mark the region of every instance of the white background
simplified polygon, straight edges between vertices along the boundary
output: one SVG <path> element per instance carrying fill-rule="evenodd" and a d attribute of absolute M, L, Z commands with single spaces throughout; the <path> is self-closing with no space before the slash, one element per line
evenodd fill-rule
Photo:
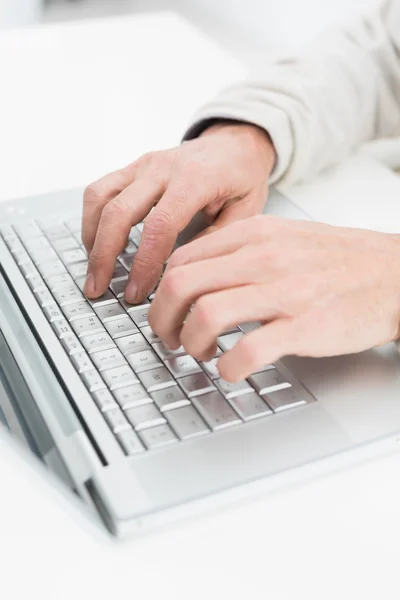
<path fill-rule="evenodd" d="M 309 482 L 161 530 L 149 536 L 116 546 L 95 535 L 84 519 L 64 503 L 61 496 L 47 487 L 8 446 L 0 445 L 0 595 L 6 600 L 33 598 L 48 600 L 69 598 L 118 599 L 257 599 L 357 600 L 367 598 L 394 600 L 399 599 L 400 457 L 398 453 Z M 0 79 L 2 84 L 0 120 L 0 199 L 84 183 L 107 170 L 117 167 L 149 148 L 176 142 L 193 108 L 237 71 L 235 65 L 186 28 L 156 19 L 150 24 L 128 20 L 25 32 L 11 32 L 0 36 Z M 154 71 L 160 61 L 157 48 L 168 48 L 169 68 Z M 158 41 L 153 53 L 142 52 L 152 38 Z M 170 83 L 179 101 L 173 102 L 172 92 L 160 83 Z M 188 70 L 185 79 L 178 76 L 181 68 Z"/>

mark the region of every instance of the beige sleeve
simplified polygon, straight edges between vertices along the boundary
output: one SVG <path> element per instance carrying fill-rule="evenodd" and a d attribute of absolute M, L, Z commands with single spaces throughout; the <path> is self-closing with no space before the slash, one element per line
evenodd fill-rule
<path fill-rule="evenodd" d="M 184 138 L 193 139 L 214 119 L 231 119 L 254 123 L 267 130 L 273 141 L 278 155 L 278 161 L 272 177 L 273 182 L 284 180 L 290 183 L 311 179 L 322 169 L 341 160 L 362 143 L 377 138 L 400 135 L 400 0 L 385 0 L 374 10 L 340 29 L 330 31 L 318 39 L 299 56 L 267 61 L 261 70 L 244 82 L 230 87 L 200 110 Z"/>

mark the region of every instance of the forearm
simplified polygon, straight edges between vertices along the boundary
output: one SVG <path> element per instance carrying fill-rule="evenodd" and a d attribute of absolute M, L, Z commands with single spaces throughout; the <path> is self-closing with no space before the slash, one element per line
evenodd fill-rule
<path fill-rule="evenodd" d="M 225 91 L 201 110 L 187 134 L 187 139 L 197 136 L 214 118 L 228 118 L 253 123 L 265 129 L 271 137 L 277 153 L 277 163 L 272 177 L 273 181 L 283 180 L 292 182 L 310 179 L 324 168 L 341 160 L 360 144 L 372 139 L 400 134 L 400 4 L 395 0 L 386 0 L 371 14 L 354 22 L 351 26 L 324 35 L 297 58 L 289 58 L 267 63 L 262 73 Z"/>

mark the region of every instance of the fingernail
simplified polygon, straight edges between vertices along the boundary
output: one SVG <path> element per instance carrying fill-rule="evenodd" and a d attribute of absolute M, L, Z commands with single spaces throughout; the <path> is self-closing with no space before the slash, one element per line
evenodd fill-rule
<path fill-rule="evenodd" d="M 137 300 L 137 296 L 138 290 L 137 284 L 133 281 L 130 281 L 125 291 L 125 298 L 129 301 L 133 302 Z"/>
<path fill-rule="evenodd" d="M 84 291 L 85 295 L 89 296 L 89 297 L 95 294 L 95 282 L 93 274 L 89 273 L 88 273 L 86 277 L 84 288 Z"/>

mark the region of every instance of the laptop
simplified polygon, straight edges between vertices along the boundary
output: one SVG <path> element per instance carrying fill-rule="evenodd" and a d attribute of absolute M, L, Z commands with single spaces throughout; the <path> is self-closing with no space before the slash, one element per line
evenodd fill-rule
<path fill-rule="evenodd" d="M 95 301 L 85 298 L 82 289 L 88 259 L 81 240 L 81 190 L 74 190 L 0 204 L 0 427 L 8 430 L 81 500 L 83 506 L 114 536 L 123 537 L 137 534 L 172 519 L 251 495 L 259 487 L 274 488 L 274 482 L 330 457 L 348 456 L 348 452 L 373 447 L 373 441 L 389 448 L 398 444 L 400 427 L 400 361 L 393 344 L 356 355 L 326 359 L 287 357 L 273 365 L 268 365 L 239 384 L 230 384 L 218 377 L 217 358 L 248 332 L 260 327 L 260 323 L 242 323 L 218 337 L 218 353 L 212 361 L 202 364 L 181 351 L 169 351 L 148 325 L 147 313 L 154 294 L 140 306 L 131 306 L 122 299 L 127 276 L 140 240 L 142 225 L 133 226 L 128 246 L 118 259 L 108 291 Z M 309 219 L 288 197 L 273 191 L 265 211 L 288 218 Z M 202 225 L 195 219 L 179 242 L 184 243 Z"/>

